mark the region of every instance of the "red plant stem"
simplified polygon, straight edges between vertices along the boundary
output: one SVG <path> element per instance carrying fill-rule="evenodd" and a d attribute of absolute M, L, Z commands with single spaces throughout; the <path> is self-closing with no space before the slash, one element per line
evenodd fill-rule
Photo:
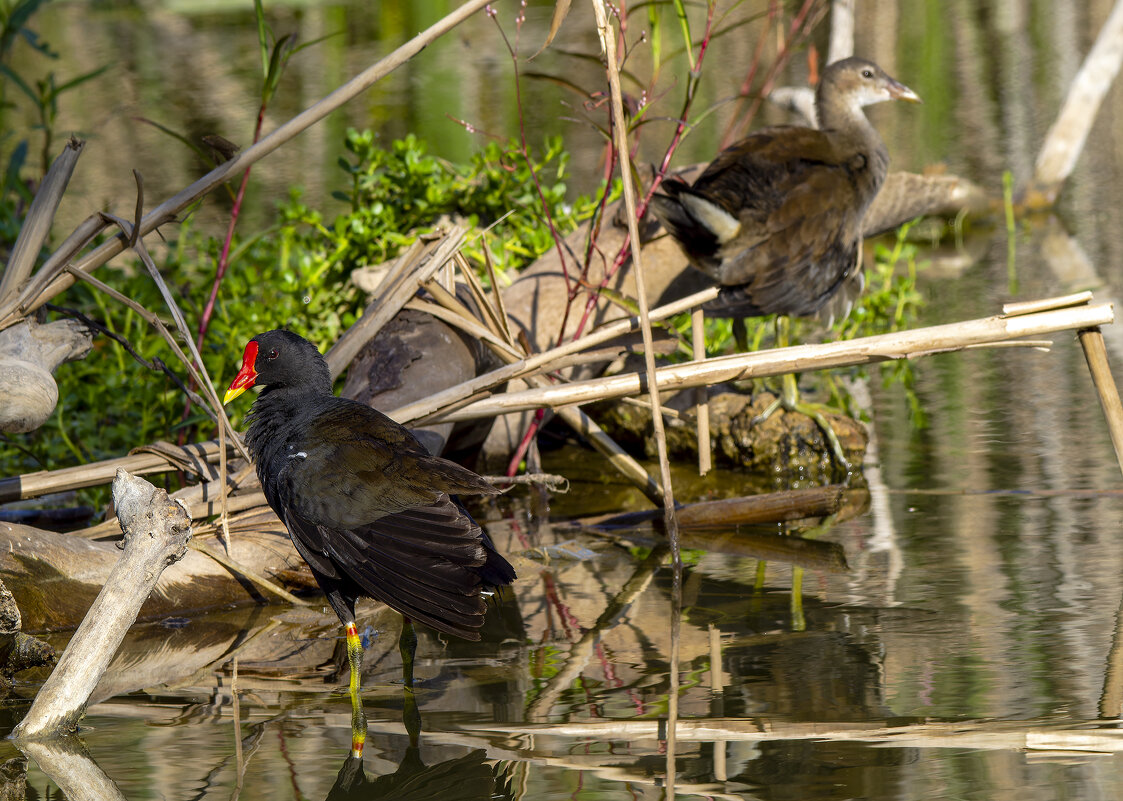
<path fill-rule="evenodd" d="M 651 198 L 660 184 L 686 128 L 686 120 L 700 79 L 701 65 L 712 36 L 715 6 L 711 1 L 708 5 L 706 25 L 695 66 L 688 81 L 686 98 L 672 137 L 653 182 L 636 211 L 641 218 L 645 214 Z M 581 319 L 573 335 L 574 341 L 580 337 L 589 321 L 601 292 L 606 287 L 626 260 L 630 249 L 630 234 L 626 236 L 612 264 L 597 287 L 590 289 Z M 611 185 L 611 176 L 615 170 L 616 158 L 615 150 L 610 143 L 606 163 L 606 183 L 588 242 L 582 272 L 582 280 L 587 276 Z M 572 302 L 588 284 L 587 280 L 571 281 L 561 244 L 555 233 L 555 239 L 566 283 L 568 299 L 557 339 L 559 346 L 564 340 Z M 507 476 L 514 476 L 544 418 L 544 410 L 538 409 L 508 463 Z M 517 59 L 500 27 L 500 31 L 515 63 L 516 77 L 518 73 Z M 521 99 L 519 102 L 520 131 L 522 131 Z"/>
<path fill-rule="evenodd" d="M 558 253 L 559 260 L 568 292 L 572 280 L 569 271 L 561 235 L 558 231 L 543 192 L 534 166 L 531 161 L 527 141 L 523 109 L 517 45 L 513 48 L 495 14 L 490 14 L 507 48 L 512 61 L 514 71 L 517 115 L 519 123 L 520 143 L 519 154 L 525 162 L 533 182 L 542 207 L 544 216 Z M 521 25 L 525 18 L 521 11 L 516 20 L 516 38 L 521 32 Z"/>
<path fill-rule="evenodd" d="M 240 185 L 235 197 L 226 234 L 217 264 L 215 278 L 199 324 L 196 346 L 201 354 L 221 283 L 229 267 L 229 258 L 235 229 L 247 188 L 252 165 L 243 172 Z M 259 108 L 252 142 L 256 144 L 261 134 L 266 108 L 264 101 Z M 186 399 L 182 420 L 187 420 L 192 406 L 191 398 Z M 181 446 L 186 440 L 186 429 L 181 429 L 179 439 Z M 194 387 L 193 379 L 190 386 Z"/>
<path fill-rule="evenodd" d="M 531 443 L 541 426 L 545 413 L 544 409 L 540 408 L 535 411 L 534 416 L 513 454 L 507 468 L 506 475 L 511 478 L 517 474 L 519 465 L 525 456 Z"/>
<path fill-rule="evenodd" d="M 229 266 L 229 257 L 234 233 L 248 184 L 252 167 L 245 169 L 232 209 L 228 228 L 218 262 L 215 279 L 207 302 L 200 320 L 197 347 L 201 352 L 220 286 Z M 253 139 L 255 145 L 259 139 L 263 125 L 266 108 L 264 102 L 259 109 Z"/>
<path fill-rule="evenodd" d="M 807 25 L 813 11 L 823 0 L 805 0 L 803 5 L 792 19 L 784 44 L 768 71 L 759 93 L 755 96 L 748 112 L 728 129 L 722 140 L 723 148 L 733 141 L 741 138 L 765 99 L 769 95 L 780 72 L 787 64 L 792 54 L 793 43 L 799 40 L 801 27 L 805 36 L 813 25 Z M 750 72 L 742 86 L 740 93 L 742 97 L 748 96 L 757 66 L 757 59 L 755 54 Z M 758 42 L 758 53 L 763 42 Z M 826 5 L 820 6 L 825 11 Z"/>

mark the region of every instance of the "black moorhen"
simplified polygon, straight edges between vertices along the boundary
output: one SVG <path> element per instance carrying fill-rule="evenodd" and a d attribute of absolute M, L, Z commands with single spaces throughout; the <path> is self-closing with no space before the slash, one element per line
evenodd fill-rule
<path fill-rule="evenodd" d="M 888 100 L 921 101 L 915 92 L 890 77 L 876 63 L 850 57 L 825 67 L 815 96 L 819 129 L 783 125 L 759 130 L 720 153 L 691 187 L 679 181 L 666 181 L 652 203 L 653 212 L 682 247 L 692 265 L 720 284 L 721 295 L 704 308 L 720 316 L 811 315 L 820 311 L 850 279 L 855 283 L 855 297 L 861 291 L 860 253 L 863 217 L 887 176 L 888 151 L 862 110 L 864 106 Z M 788 408 L 797 407 L 794 378 L 786 376 L 783 403 Z M 840 462 L 845 463 L 834 433 L 820 421 Z"/>
<path fill-rule="evenodd" d="M 346 629 L 353 708 L 353 753 L 360 754 L 366 730 L 358 697 L 362 647 L 355 623 L 355 600 L 366 595 L 385 603 L 405 616 L 401 643 L 408 701 L 411 697 L 413 650 L 417 641 L 410 621 L 417 620 L 444 633 L 479 641 L 488 588 L 511 584 L 516 572 L 456 498 L 456 494 L 495 494 L 497 490 L 475 473 L 452 462 L 430 455 L 407 429 L 365 404 L 335 396 L 327 363 L 312 343 L 290 331 L 277 329 L 254 336 L 245 347 L 242 366 L 223 399 L 228 403 L 254 384 L 264 388 L 251 409 L 246 439 L 268 503 L 286 526 L 293 542 Z"/>

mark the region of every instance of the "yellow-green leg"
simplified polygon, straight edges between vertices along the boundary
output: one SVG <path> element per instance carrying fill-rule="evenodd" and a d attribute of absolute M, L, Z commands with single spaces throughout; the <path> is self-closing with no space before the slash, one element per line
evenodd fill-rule
<path fill-rule="evenodd" d="M 820 406 L 815 404 L 807 404 L 800 401 L 796 374 L 788 373 L 782 376 L 782 388 L 780 396 L 755 418 L 754 424 L 762 422 L 769 417 L 779 408 L 804 414 L 812 419 L 824 434 L 838 467 L 844 470 L 849 470 L 850 466 L 837 435 L 824 415 Z M 788 347 L 790 318 L 779 314 L 776 318 L 776 344 L 778 348 Z"/>
<path fill-rule="evenodd" d="M 399 648 L 402 660 L 404 701 L 403 706 L 403 722 L 410 739 L 410 746 L 414 748 L 418 746 L 421 727 L 421 718 L 414 691 L 414 678 L 413 674 L 417 640 L 416 632 L 412 621 L 408 618 L 403 618 L 403 625 L 399 640 Z"/>
<path fill-rule="evenodd" d="M 362 643 L 354 621 L 350 621 L 345 625 L 348 657 L 350 672 L 349 690 L 352 707 L 352 744 L 351 753 L 352 757 L 361 758 L 366 738 L 367 724 L 360 694 L 360 677 L 363 654 Z"/>

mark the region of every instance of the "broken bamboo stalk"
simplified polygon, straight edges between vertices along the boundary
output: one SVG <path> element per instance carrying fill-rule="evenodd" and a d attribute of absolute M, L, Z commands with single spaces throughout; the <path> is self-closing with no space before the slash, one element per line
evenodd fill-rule
<path fill-rule="evenodd" d="M 838 342 L 798 346 L 713 358 L 701 363 L 687 363 L 660 368 L 654 375 L 661 389 L 682 389 L 723 382 L 766 377 L 823 369 L 861 365 L 897 359 L 909 359 L 1023 337 L 1065 330 L 1077 330 L 1111 323 L 1114 319 L 1112 305 L 1105 303 L 1010 317 L 998 316 Z M 439 421 L 448 422 L 476 419 L 544 407 L 554 408 L 572 404 L 581 404 L 639 394 L 645 390 L 644 377 L 635 372 L 485 398 L 439 416 Z"/>
<path fill-rule="evenodd" d="M 38 739 L 74 732 L 91 695 L 165 567 L 183 557 L 192 533 L 189 520 L 183 508 L 169 499 L 166 492 L 119 469 L 113 485 L 114 502 L 122 523 L 124 554 L 115 566 L 52 673 L 38 693 L 27 715 L 13 730 L 12 735 L 17 741 Z"/>
<path fill-rule="evenodd" d="M 1107 360 L 1107 353 L 1102 333 L 1098 327 L 1079 330 L 1078 335 L 1107 423 L 1109 431 L 1120 468 L 1123 473 L 1123 406 Z"/>

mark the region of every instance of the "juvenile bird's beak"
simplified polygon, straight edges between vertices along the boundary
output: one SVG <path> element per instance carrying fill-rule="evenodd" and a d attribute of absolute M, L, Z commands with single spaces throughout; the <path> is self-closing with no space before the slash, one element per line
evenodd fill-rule
<path fill-rule="evenodd" d="M 918 104 L 922 103 L 921 97 L 908 87 L 896 81 L 891 79 L 889 90 L 890 96 L 895 100 L 901 100 Z"/>
<path fill-rule="evenodd" d="M 258 348 L 257 343 L 251 341 L 245 348 L 242 366 L 224 396 L 223 402 L 224 406 L 229 403 L 255 384 L 257 375 L 254 365 L 256 361 Z"/>

